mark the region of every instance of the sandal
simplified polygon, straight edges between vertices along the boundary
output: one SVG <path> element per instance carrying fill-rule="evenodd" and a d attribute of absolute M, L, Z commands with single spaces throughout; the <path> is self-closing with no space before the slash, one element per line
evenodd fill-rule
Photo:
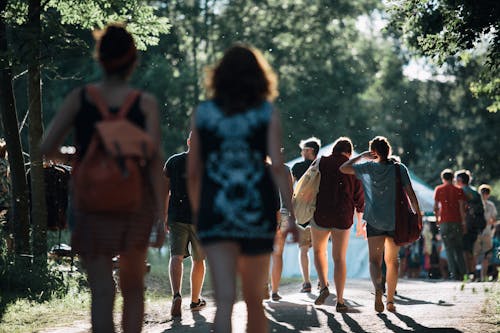
<path fill-rule="evenodd" d="M 382 299 L 383 294 L 383 290 L 379 289 L 381 290 L 376 290 L 375 295 L 375 301 L 374 305 L 375 311 L 380 313 L 384 311 L 384 305 Z"/>
<path fill-rule="evenodd" d="M 326 299 L 330 294 L 328 287 L 329 286 L 326 286 L 322 289 L 321 290 L 319 295 L 317 298 L 314 303 L 316 304 L 314 305 L 320 305 L 324 304 L 324 303 Z"/>
<path fill-rule="evenodd" d="M 274 301 L 276 302 L 282 299 L 282 297 L 277 291 L 276 293 L 272 293 L 272 297 L 271 295 L 272 301 Z"/>
<path fill-rule="evenodd" d="M 348 307 L 343 303 L 337 302 L 336 307 L 336 312 L 344 313 L 348 311 Z"/>
<path fill-rule="evenodd" d="M 389 301 L 386 303 L 386 307 L 388 311 L 392 312 L 396 312 L 396 307 L 393 301 Z"/>
<path fill-rule="evenodd" d="M 304 282 L 302 285 L 302 289 L 299 291 L 302 293 L 310 293 L 311 291 L 311 283 L 309 282 Z"/>

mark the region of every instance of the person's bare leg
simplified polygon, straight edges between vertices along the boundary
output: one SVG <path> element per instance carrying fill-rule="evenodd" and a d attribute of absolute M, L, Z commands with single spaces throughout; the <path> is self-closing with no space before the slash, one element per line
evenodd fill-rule
<path fill-rule="evenodd" d="M 300 254 L 299 252 L 300 260 L 301 273 L 302 275 L 304 284 L 305 283 L 310 283 L 309 262 L 309 247 L 310 246 L 306 245 L 300 247 Z"/>
<path fill-rule="evenodd" d="M 183 271 L 183 259 L 184 259 L 182 255 L 172 255 L 169 262 L 169 270 L 170 280 L 172 295 L 175 295 L 181 291 Z"/>
<path fill-rule="evenodd" d="M 268 320 L 265 315 L 262 300 L 262 286 L 266 283 L 268 275 L 268 271 L 270 256 L 269 254 L 261 254 L 263 255 L 249 256 L 241 256 L 238 261 L 238 267 L 241 277 L 243 296 L 246 302 L 248 315 L 247 318 L 247 333 L 263 333 L 269 331 L 269 327 Z"/>
<path fill-rule="evenodd" d="M 115 293 L 115 283 L 112 276 L 112 260 L 111 256 L 97 256 L 95 257 L 82 257 L 83 263 L 86 270 L 91 291 L 91 317 L 92 329 L 94 333 L 105 333 L 114 332 L 113 315 L 113 309 Z"/>
<path fill-rule="evenodd" d="M 200 299 L 202 287 L 204 281 L 205 273 L 205 260 L 192 260 L 191 279 L 191 301 L 196 303 Z"/>
<path fill-rule="evenodd" d="M 385 237 L 385 242 L 384 259 L 386 264 L 387 270 L 386 274 L 387 290 L 387 302 L 394 302 L 394 297 L 398 280 L 398 274 L 399 264 L 398 259 L 399 247 L 394 242 L 393 238 L 389 237 Z"/>
<path fill-rule="evenodd" d="M 214 320 L 214 332 L 221 333 L 231 333 L 232 328 L 231 319 L 233 306 L 236 296 L 236 280 L 237 260 L 240 251 L 237 243 L 231 242 L 218 242 L 204 247 L 206 253 L 211 275 L 212 283 L 214 289 L 216 305 L 216 312 Z M 258 289 L 261 295 L 262 287 L 265 283 L 261 283 Z"/>
<path fill-rule="evenodd" d="M 146 264 L 147 248 L 142 249 L 132 249 L 120 254 L 120 287 L 123 298 L 123 306 L 122 327 L 124 333 L 136 333 L 141 331 L 143 322 L 144 312 L 144 278 L 146 271 Z"/>
<path fill-rule="evenodd" d="M 328 285 L 328 267 L 327 250 L 328 240 L 330 235 L 330 231 L 321 230 L 311 226 L 311 235 L 313 248 L 314 258 L 314 262 L 320 284 L 320 290 Z"/>
<path fill-rule="evenodd" d="M 332 233 L 332 255 L 334 263 L 334 278 L 337 296 L 337 302 L 343 304 L 344 304 L 343 293 L 345 285 L 346 279 L 346 256 L 350 232 L 350 228 L 346 230 L 334 230 Z"/>
<path fill-rule="evenodd" d="M 375 310 L 378 312 L 384 312 L 384 306 L 382 300 L 383 291 L 382 278 L 382 268 L 381 270 L 383 256 L 384 252 L 384 246 L 385 236 L 375 236 L 373 237 L 368 237 L 369 257 L 369 262 L 370 274 L 373 285 L 375 289 Z"/>
<path fill-rule="evenodd" d="M 272 254 L 271 284 L 272 292 L 273 294 L 278 292 L 281 279 L 283 264 L 283 253 L 285 242 L 285 238 L 280 230 L 278 230 L 275 240 L 273 253 Z"/>

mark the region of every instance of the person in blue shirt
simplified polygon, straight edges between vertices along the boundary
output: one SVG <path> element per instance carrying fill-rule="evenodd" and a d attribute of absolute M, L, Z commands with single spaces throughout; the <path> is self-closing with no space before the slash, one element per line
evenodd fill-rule
<path fill-rule="evenodd" d="M 369 150 L 347 161 L 340 167 L 340 171 L 346 174 L 352 174 L 362 181 L 365 197 L 364 219 L 366 223 L 366 228 L 369 250 L 370 274 L 375 290 L 375 311 L 384 312 L 384 305 L 382 301 L 383 292 L 382 271 L 382 259 L 386 262 L 387 270 L 386 278 L 387 284 L 387 311 L 395 312 L 394 298 L 398 276 L 398 256 L 399 248 L 394 241 L 396 219 L 395 215 L 396 193 L 396 177 L 395 168 L 399 166 L 401 173 L 401 183 L 410 200 L 412 208 L 415 212 L 420 212 L 418 201 L 411 184 L 406 166 L 391 159 L 391 147 L 386 137 L 378 136 L 369 142 Z M 422 215 L 418 214 L 420 220 Z M 359 163 L 364 159 L 366 161 Z"/>

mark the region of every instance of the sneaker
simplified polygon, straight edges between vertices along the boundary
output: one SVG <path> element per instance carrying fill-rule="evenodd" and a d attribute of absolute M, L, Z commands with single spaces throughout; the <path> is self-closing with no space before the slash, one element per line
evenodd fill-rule
<path fill-rule="evenodd" d="M 181 317 L 181 312 L 182 298 L 180 294 L 178 292 L 174 297 L 172 303 L 171 312 L 171 316 L 174 317 Z"/>
<path fill-rule="evenodd" d="M 324 304 L 324 303 L 326 299 L 330 294 L 328 287 L 328 285 L 321 290 L 319 295 L 315 301 L 315 305 L 320 305 Z"/>
<path fill-rule="evenodd" d="M 277 291 L 276 293 L 272 293 L 272 297 L 271 295 L 272 300 L 276 302 L 282 299 L 282 297 Z"/>
<path fill-rule="evenodd" d="M 311 292 L 311 283 L 309 282 L 304 282 L 302 285 L 302 287 L 300 291 L 302 293 L 307 293 Z"/>
<path fill-rule="evenodd" d="M 383 292 L 381 289 L 380 290 L 376 290 L 375 295 L 375 300 L 374 307 L 376 312 L 380 313 L 384 311 L 384 305 L 382 300 Z"/>
<path fill-rule="evenodd" d="M 191 302 L 190 307 L 191 311 L 199 311 L 204 307 L 206 306 L 206 301 L 203 299 L 198 299 L 198 302 Z"/>

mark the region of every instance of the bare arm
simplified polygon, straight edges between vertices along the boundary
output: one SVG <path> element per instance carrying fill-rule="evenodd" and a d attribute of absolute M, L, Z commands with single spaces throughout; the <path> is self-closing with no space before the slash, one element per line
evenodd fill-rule
<path fill-rule="evenodd" d="M 466 201 L 462 200 L 459 200 L 459 209 L 461 220 L 463 231 L 464 235 L 465 234 L 467 230 L 466 221 L 466 205 L 467 205 Z"/>
<path fill-rule="evenodd" d="M 51 123 L 48 130 L 45 132 L 45 136 L 42 141 L 40 147 L 41 154 L 45 156 L 45 158 L 68 162 L 70 158 L 67 154 L 62 154 L 59 149 L 64 140 L 70 131 L 80 107 L 80 100 L 81 88 L 77 88 L 68 94 Z"/>
<path fill-rule="evenodd" d="M 278 112 L 274 110 L 272 115 L 267 134 L 268 139 L 267 146 L 268 154 L 270 157 L 272 162 L 271 167 L 271 173 L 276 184 L 277 185 L 282 196 L 283 203 L 290 213 L 288 224 L 288 229 L 284 232 L 285 236 L 289 233 L 291 233 L 294 241 L 298 242 L 298 231 L 295 222 L 295 218 L 291 198 L 292 200 L 292 186 L 290 174 L 284 165 L 283 157 L 281 153 L 282 141 L 282 130 Z"/>
<path fill-rule="evenodd" d="M 357 163 L 359 161 L 364 158 L 370 159 L 374 159 L 374 155 L 370 152 L 369 151 L 365 151 L 359 155 L 347 161 L 339 167 L 339 169 L 342 173 L 346 174 L 355 175 L 355 171 L 353 167 L 353 164 Z"/>
<path fill-rule="evenodd" d="M 193 114 L 191 122 L 191 138 L 190 147 L 187 160 L 187 188 L 193 217 L 193 221 L 196 225 L 200 205 L 201 187 L 201 181 L 203 166 L 200 149 L 200 141 L 199 134 L 196 128 L 195 123 L 196 114 Z"/>
<path fill-rule="evenodd" d="M 165 232 L 162 221 L 165 213 L 165 198 L 166 194 L 165 183 L 163 177 L 163 155 L 160 148 L 161 137 L 158 106 L 156 99 L 151 95 L 143 92 L 141 100 L 140 107 L 144 114 L 145 118 L 145 127 L 146 131 L 153 139 L 156 148 L 156 152 L 153 156 L 149 164 L 149 173 L 150 181 L 152 185 L 155 197 L 157 211 L 156 212 L 156 223 L 154 227 L 157 234 L 157 239 L 150 245 L 154 247 L 161 247 L 165 237 Z"/>
<path fill-rule="evenodd" d="M 170 196 L 170 179 L 169 177 L 165 177 L 165 194 L 166 192 L 165 199 L 164 219 L 164 223 L 165 231 L 167 232 L 169 231 L 168 222 L 168 211 Z"/>

